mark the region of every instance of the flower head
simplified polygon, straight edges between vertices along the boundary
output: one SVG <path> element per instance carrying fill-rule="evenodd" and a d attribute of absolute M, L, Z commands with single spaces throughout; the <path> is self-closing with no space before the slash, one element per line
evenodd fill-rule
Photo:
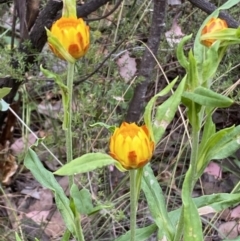
<path fill-rule="evenodd" d="M 212 33 L 220 32 L 222 30 L 228 28 L 226 21 L 219 18 L 211 18 L 209 21 L 202 30 L 201 35 Z M 217 40 L 215 39 L 204 39 L 206 40 L 202 40 L 201 43 L 206 46 L 209 47 Z"/>
<path fill-rule="evenodd" d="M 126 169 L 134 169 L 142 167 L 149 161 L 152 156 L 154 148 L 154 143 L 151 139 L 147 126 L 138 126 L 134 123 L 128 124 L 130 123 L 123 122 L 121 126 L 115 129 L 110 141 L 110 155 L 115 159 L 120 162 L 122 166 Z"/>
<path fill-rule="evenodd" d="M 52 25 L 51 31 L 48 31 L 48 41 L 50 48 L 55 55 L 62 59 L 68 60 L 72 60 L 71 57 L 75 60 L 85 55 L 89 47 L 90 38 L 89 35 L 89 28 L 81 18 L 77 19 L 76 17 L 62 17 Z"/>

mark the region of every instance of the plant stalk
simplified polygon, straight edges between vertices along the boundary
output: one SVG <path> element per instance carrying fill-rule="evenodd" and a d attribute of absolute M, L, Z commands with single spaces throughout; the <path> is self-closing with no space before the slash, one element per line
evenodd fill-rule
<path fill-rule="evenodd" d="M 66 149 L 67 159 L 67 163 L 69 163 L 71 162 L 73 157 L 72 152 L 72 124 L 71 126 L 72 120 L 72 106 L 73 86 L 74 68 L 74 64 L 73 64 L 69 62 L 68 63 L 67 81 L 68 97 L 69 98 L 68 105 L 66 106 L 66 110 L 64 110 L 64 115 L 67 115 L 67 120 L 65 133 L 66 135 Z M 69 185 L 71 189 L 71 187 L 73 183 L 73 176 L 69 176 Z"/>
<path fill-rule="evenodd" d="M 73 160 L 72 147 L 72 111 L 73 91 L 74 68 L 75 63 L 72 63 L 68 62 L 67 82 L 68 96 L 69 100 L 67 106 L 65 106 L 64 115 L 66 115 L 67 122 L 66 123 L 66 128 L 65 132 L 66 136 L 66 145 L 67 163 L 69 163 Z M 84 241 L 84 238 L 82 229 L 81 224 L 80 215 L 77 213 L 75 216 L 75 234 L 77 238 L 78 241 Z M 74 182 L 74 176 L 72 175 L 73 176 L 69 176 L 69 188 L 70 190 Z"/>
<path fill-rule="evenodd" d="M 136 218 L 137 204 L 137 200 L 136 183 L 136 174 L 137 170 L 131 170 L 129 171 L 130 177 L 130 231 L 131 237 L 130 241 L 135 241 L 136 231 Z"/>

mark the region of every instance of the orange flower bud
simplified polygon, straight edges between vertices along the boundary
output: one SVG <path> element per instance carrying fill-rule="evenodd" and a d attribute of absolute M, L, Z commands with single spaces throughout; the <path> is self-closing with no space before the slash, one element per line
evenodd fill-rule
<path fill-rule="evenodd" d="M 201 35 L 205 35 L 204 34 L 217 32 L 222 30 L 228 28 L 226 21 L 219 18 L 211 18 L 209 21 L 202 30 Z M 207 40 L 202 40 L 201 43 L 206 46 L 209 47 L 217 40 L 215 39 L 205 39 Z"/>
<path fill-rule="evenodd" d="M 55 55 L 62 59 L 63 59 L 67 60 L 65 56 L 64 56 L 58 51 L 57 47 L 63 47 L 65 51 L 71 55 L 74 59 L 77 59 L 85 55 L 89 47 L 90 38 L 89 35 L 89 28 L 81 18 L 78 19 L 74 17 L 61 17 L 60 19 L 55 22 L 52 26 L 50 33 L 48 37 L 49 38 L 48 40 L 50 48 Z M 57 39 L 61 46 L 56 46 L 55 42 L 50 42 L 50 38 L 55 39 Z"/>
<path fill-rule="evenodd" d="M 111 138 L 110 143 L 110 155 L 115 159 L 120 162 L 122 166 L 126 169 L 134 169 L 142 167 L 149 161 L 152 156 L 154 148 L 154 143 L 151 139 L 148 129 L 146 125 L 139 127 L 134 123 L 128 124 L 130 123 L 123 122 L 120 128 L 116 128 Z"/>

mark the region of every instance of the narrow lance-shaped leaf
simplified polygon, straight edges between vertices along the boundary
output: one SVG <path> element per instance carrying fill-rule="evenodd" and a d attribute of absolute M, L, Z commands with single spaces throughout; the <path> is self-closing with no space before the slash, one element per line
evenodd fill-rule
<path fill-rule="evenodd" d="M 220 212 L 225 209 L 236 205 L 239 204 L 240 196 L 240 194 L 239 193 L 235 194 L 221 193 L 218 194 L 204 195 L 200 197 L 192 199 L 194 203 L 198 209 L 206 206 L 210 207 L 216 212 Z M 178 209 L 169 212 L 169 216 L 174 225 L 178 225 L 177 224 L 179 221 L 180 216 L 182 208 L 178 208 Z"/>
<path fill-rule="evenodd" d="M 69 105 L 69 98 L 68 91 L 69 93 L 67 86 L 66 86 L 58 75 L 46 69 L 44 69 L 41 65 L 40 67 L 41 71 L 43 72 L 45 76 L 49 78 L 53 78 L 56 83 L 59 87 L 61 91 L 62 97 L 62 103 L 64 107 L 64 110 L 67 110 Z M 69 120 L 68 119 L 68 115 L 64 115 L 63 123 L 62 126 L 63 130 L 67 130 L 66 129 L 68 125 Z"/>
<path fill-rule="evenodd" d="M 179 62 L 181 66 L 185 68 L 187 71 L 189 67 L 189 63 L 187 58 L 184 53 L 184 45 L 190 38 L 191 40 L 192 35 L 193 34 L 189 35 L 184 37 L 183 38 L 178 45 L 177 50 L 177 57 Z"/>
<path fill-rule="evenodd" d="M 219 32 L 217 32 L 207 33 L 201 36 L 201 40 L 210 39 L 224 40 L 229 41 L 233 41 L 235 43 L 239 43 L 240 41 L 238 34 L 239 29 L 235 29 L 227 28 L 225 29 L 224 29 Z"/>
<path fill-rule="evenodd" d="M 199 147 L 199 152 L 198 150 L 199 156 L 203 155 L 201 153 L 205 151 L 203 150 L 207 147 L 208 147 L 207 143 L 212 136 L 216 133 L 216 128 L 214 123 L 213 122 L 211 113 L 210 111 L 207 115 L 205 124 L 204 125 L 203 132 L 201 140 Z"/>
<path fill-rule="evenodd" d="M 1 99 L 6 96 L 6 95 L 10 93 L 11 89 L 12 88 L 4 87 L 2 88 L 0 88 L 0 99 Z"/>
<path fill-rule="evenodd" d="M 79 213 L 84 214 L 89 214 L 91 213 L 93 209 L 92 198 L 90 192 L 85 188 L 79 191 L 77 185 L 75 184 L 73 184 L 70 190 L 71 197 L 73 198 L 75 206 Z"/>
<path fill-rule="evenodd" d="M 196 90 L 194 89 L 201 84 L 199 76 L 199 73 L 197 67 L 197 63 L 192 51 L 191 49 L 189 52 L 189 70 L 187 72 L 188 76 L 187 77 L 187 84 L 188 90 L 192 91 Z"/>
<path fill-rule="evenodd" d="M 216 72 L 219 65 L 219 63 L 221 59 L 219 61 L 219 47 L 220 43 L 218 40 L 212 47 L 207 49 L 206 52 L 206 56 L 205 60 L 202 65 L 202 78 L 203 84 L 207 82 L 213 77 Z"/>
<path fill-rule="evenodd" d="M 204 170 L 210 161 L 214 159 L 222 159 L 227 157 L 231 155 L 240 148 L 240 126 L 236 126 L 238 127 L 232 127 L 224 129 L 219 131 L 215 134 L 206 142 L 205 147 L 199 154 L 198 160 L 197 171 L 197 175 L 199 178 L 202 174 Z"/>
<path fill-rule="evenodd" d="M 136 229 L 136 235 L 135 237 L 137 241 L 144 241 L 148 239 L 155 231 L 156 233 L 157 228 L 158 227 L 154 224 L 151 225 L 143 228 Z M 128 232 L 116 239 L 115 241 L 129 241 L 131 238 L 131 231 L 128 231 Z"/>
<path fill-rule="evenodd" d="M 143 170 L 142 188 L 144 192 L 151 214 L 155 222 L 159 229 L 159 233 L 160 231 L 163 239 L 164 235 L 168 240 L 172 240 L 172 239 L 174 235 L 174 229 L 175 229 L 168 215 L 168 213 L 166 209 L 165 198 L 160 187 L 158 182 L 155 177 L 151 168 L 150 165 L 146 165 Z"/>
<path fill-rule="evenodd" d="M 116 126 L 112 126 L 105 124 L 107 123 L 101 122 L 97 122 L 95 123 L 90 125 L 90 127 L 101 126 L 99 127 L 104 127 L 105 128 L 112 133 L 114 133 L 114 131 L 116 128 Z"/>
<path fill-rule="evenodd" d="M 195 205 L 191 196 L 192 186 L 192 179 L 193 173 L 192 166 L 190 163 L 190 166 L 187 172 L 183 183 L 182 192 L 183 209 L 184 221 L 184 241 L 193 241 L 191 240 L 198 241 L 203 241 L 203 237 L 201 221 L 198 212 L 196 205 Z"/>
<path fill-rule="evenodd" d="M 69 204 L 70 204 L 69 200 L 66 196 L 62 188 L 56 180 L 51 172 L 45 169 L 35 152 L 30 148 L 29 148 L 24 160 L 24 165 L 31 171 L 33 175 L 40 184 L 49 189 L 53 191 L 54 193 L 56 204 L 62 216 L 67 227 L 71 232 L 73 234 L 75 233 L 74 216 L 70 208 Z"/>
<path fill-rule="evenodd" d="M 152 112 L 154 107 L 155 101 L 156 103 L 157 98 L 165 95 L 169 93 L 177 81 L 178 79 L 178 77 L 176 78 L 162 90 L 157 94 L 150 99 L 152 100 L 150 100 L 145 108 L 144 117 L 144 121 L 149 130 L 150 134 L 151 137 L 154 142 L 157 143 L 155 139 L 154 138 L 152 123 Z"/>
<path fill-rule="evenodd" d="M 232 132 L 234 127 L 229 127 L 231 128 L 226 128 L 221 130 L 216 133 L 213 134 L 207 139 L 206 135 L 209 134 L 210 136 L 210 134 L 205 132 L 205 129 L 204 132 L 204 138 L 201 142 L 198 155 L 197 172 L 197 176 L 199 177 L 203 172 L 206 167 L 211 160 L 213 156 L 211 153 L 218 153 L 226 143 L 230 140 L 232 140 L 232 137 L 229 138 L 231 139 L 226 139 L 226 135 L 227 137 L 229 132 L 230 133 Z"/>
<path fill-rule="evenodd" d="M 15 233 L 15 237 L 16 241 L 21 241 L 23 240 L 19 237 L 18 233 Z"/>
<path fill-rule="evenodd" d="M 77 158 L 66 164 L 56 171 L 55 174 L 60 175 L 73 175 L 77 173 L 83 173 L 95 170 L 95 169 L 105 167 L 103 166 L 113 165 L 113 164 L 119 167 L 118 165 L 119 163 L 109 155 L 102 153 L 89 153 Z"/>
<path fill-rule="evenodd" d="M 185 92 L 183 93 L 183 97 L 192 101 L 203 106 L 216 108 L 217 107 L 221 108 L 228 107 L 232 104 L 233 104 L 233 100 L 227 97 L 217 93 L 209 89 L 199 86 L 193 91 L 195 92 Z"/>
<path fill-rule="evenodd" d="M 173 119 L 177 110 L 178 107 L 181 101 L 181 97 L 185 87 L 186 79 L 186 75 L 181 81 L 178 87 L 174 93 L 163 103 L 160 106 L 156 107 L 156 112 L 153 123 L 153 130 L 155 143 L 158 143 L 160 139 L 161 139 L 165 132 L 167 127 Z"/>

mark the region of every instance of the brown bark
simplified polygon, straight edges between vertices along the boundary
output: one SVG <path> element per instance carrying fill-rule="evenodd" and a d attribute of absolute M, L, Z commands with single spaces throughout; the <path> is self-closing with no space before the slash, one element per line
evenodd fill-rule
<path fill-rule="evenodd" d="M 139 71 L 139 77 L 143 77 L 143 81 L 136 86 L 133 97 L 131 101 L 125 120 L 128 122 L 138 122 L 142 113 L 145 102 L 145 99 L 148 86 L 151 81 L 152 74 L 155 62 L 153 55 L 157 56 L 157 52 L 159 47 L 161 35 L 163 31 L 165 24 L 166 0 L 154 0 L 154 7 L 151 26 L 148 40 L 147 44 L 148 48 L 146 48 L 142 59 Z M 150 53 L 149 48 L 151 51 Z"/>

